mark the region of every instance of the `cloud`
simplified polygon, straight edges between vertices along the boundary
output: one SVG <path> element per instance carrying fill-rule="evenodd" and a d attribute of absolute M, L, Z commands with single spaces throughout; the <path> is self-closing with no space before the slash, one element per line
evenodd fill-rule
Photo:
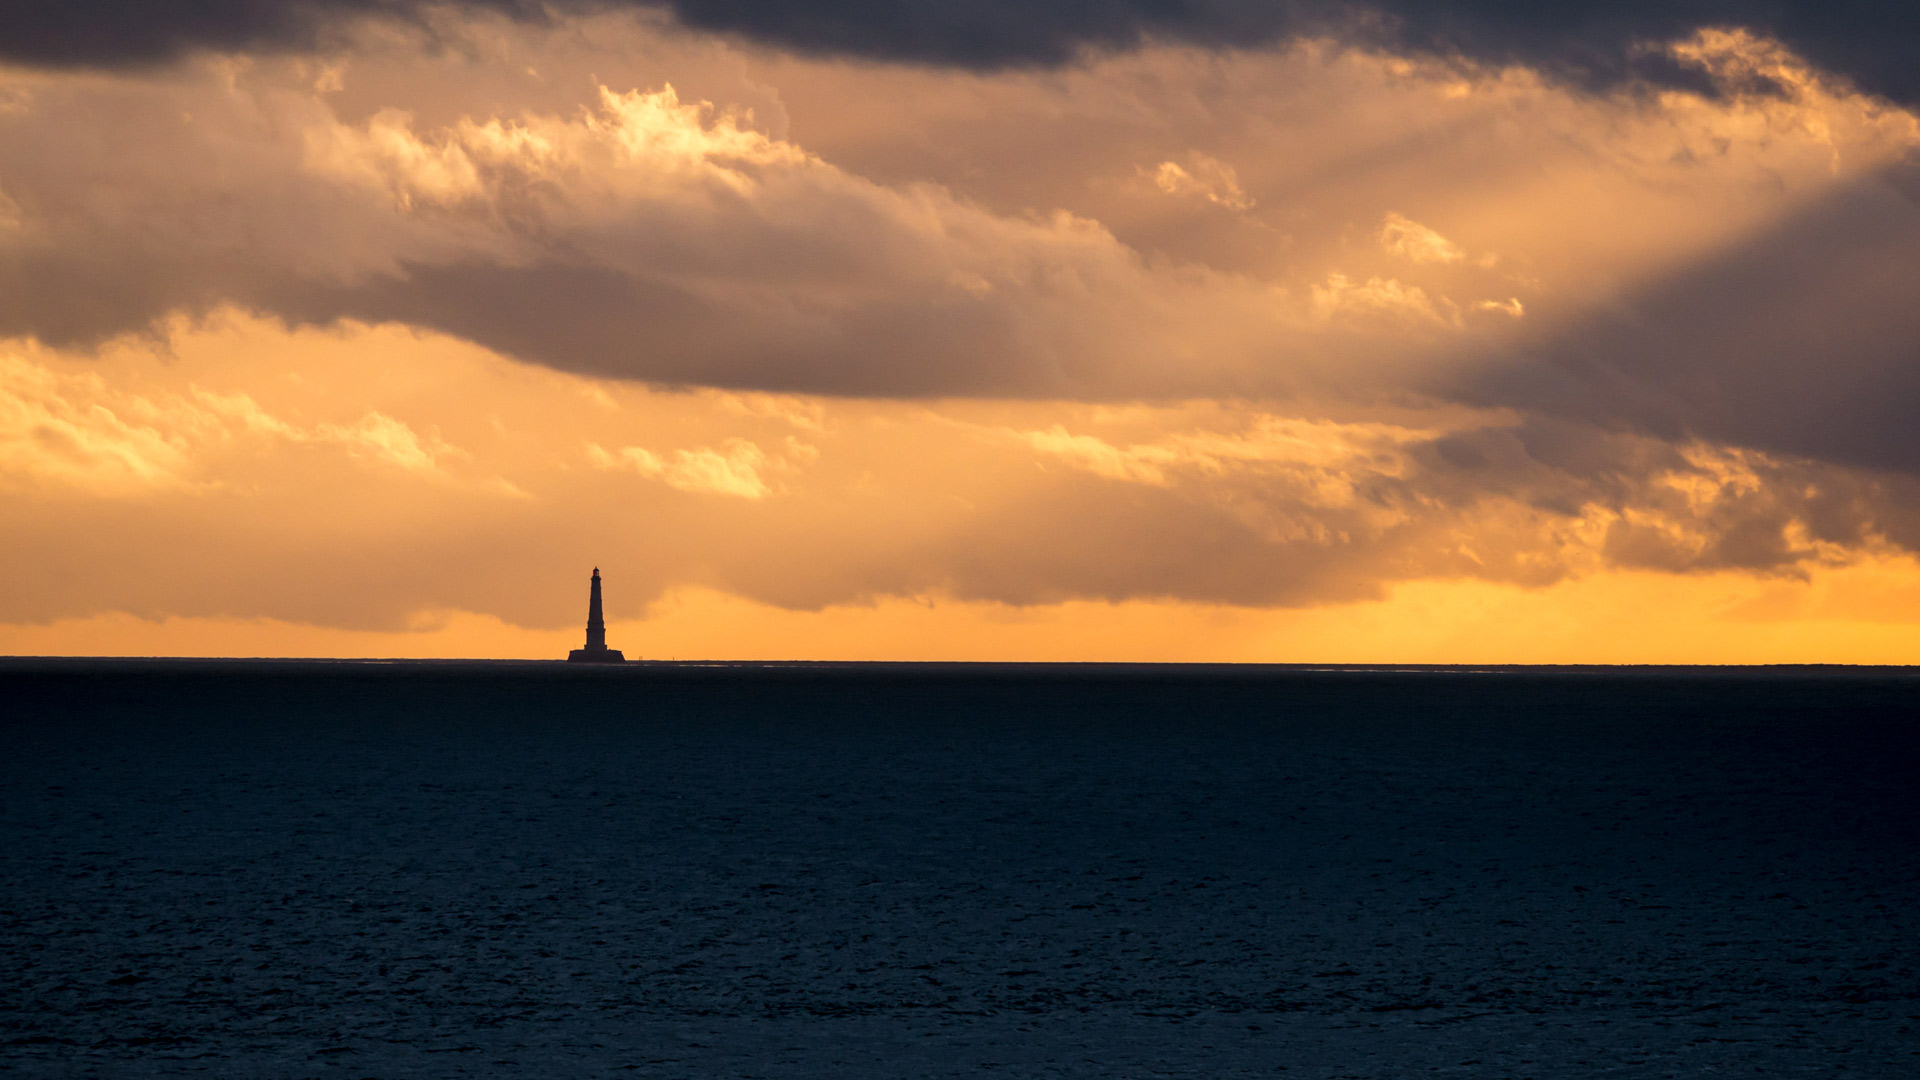
<path fill-rule="evenodd" d="M 305 429 L 265 412 L 245 393 L 217 394 L 194 388 L 151 396 L 117 390 L 96 375 L 64 372 L 35 363 L 30 352 L 0 353 L 0 480 L 117 498 L 166 491 L 205 491 L 206 482 L 198 478 L 205 457 L 244 435 L 343 448 L 354 458 L 419 472 L 434 472 L 442 458 L 466 456 L 431 433 L 423 436 L 401 421 L 374 410 L 348 424 L 324 423 Z"/>
<path fill-rule="evenodd" d="M 1189 157 L 1190 169 L 1174 161 L 1163 161 L 1149 174 L 1154 185 L 1167 194 L 1177 196 L 1196 196 L 1230 210 L 1250 210 L 1254 203 L 1241 188 L 1233 167 L 1195 151 Z"/>
<path fill-rule="evenodd" d="M 1679 439 L 1698 438 L 1867 468 L 1920 473 L 1920 445 L 1909 420 L 1920 408 L 1920 179 L 1920 163 L 1901 163 L 1837 188 L 1777 224 L 1718 253 L 1639 285 L 1605 307 L 1548 329 L 1499 363 L 1467 373 L 1455 391 L 1465 398 Z"/>
<path fill-rule="evenodd" d="M 750 391 L 929 397 L 960 395 L 1106 400 L 1218 394 L 1368 398 L 1505 349 L 1519 321 L 1484 316 L 1483 298 L 1555 326 L 1619 281 L 1713 248 L 1835 179 L 1856 173 L 1911 135 L 1912 117 L 1809 82 L 1786 97 L 1592 102 L 1510 72 L 1469 78 L 1452 69 L 1309 47 L 1217 58 L 1153 49 L 1053 76 L 932 74 L 776 60 L 780 93 L 745 86 L 725 51 L 686 68 L 688 77 L 784 110 L 770 119 L 673 85 L 577 81 L 562 93 L 525 69 L 570 70 L 625 54 L 650 59 L 685 43 L 656 26 L 606 19 L 541 29 L 490 23 L 465 26 L 464 52 L 423 56 L 418 42 L 374 36 L 331 58 L 200 59 L 161 71 L 109 75 L 6 72 L 0 85 L 20 107 L 0 112 L 0 179 L 19 224 L 0 236 L 0 331 L 81 347 L 230 302 L 299 323 L 394 322 L 460 336 L 517 359 L 598 376 Z M 1775 63 L 1755 41 L 1698 41 L 1722 65 Z M 1182 196 L 1134 179 L 1144 160 Z M 828 150 L 783 136 L 798 117 Z"/>
<path fill-rule="evenodd" d="M 596 467 L 607 469 L 627 469 L 648 477 L 661 479 L 671 487 L 683 491 L 716 494 L 748 499 L 761 499 L 773 493 L 760 474 L 768 466 L 783 467 L 786 462 L 773 460 L 753 442 L 733 438 L 722 451 L 707 447 L 674 450 L 666 461 L 642 447 L 628 446 L 611 453 L 597 444 L 589 444 L 588 457 Z"/>
<path fill-rule="evenodd" d="M 1312 311 L 1323 320 L 1342 315 L 1370 316 L 1383 314 L 1397 318 L 1454 326 L 1458 321 L 1457 310 L 1444 310 L 1420 287 L 1410 286 L 1391 278 L 1373 277 L 1362 283 L 1354 283 L 1345 274 L 1333 273 L 1322 283 L 1314 286 L 1312 292 Z"/>
<path fill-rule="evenodd" d="M 13 0 L 0 8 L 8 32 L 0 39 L 0 58 L 30 64 L 106 66 L 163 62 L 194 50 L 308 49 L 340 39 L 345 24 L 377 17 L 431 30 L 448 10 L 491 12 L 537 23 L 557 12 L 604 10 L 669 11 L 687 27 L 740 35 L 784 50 L 982 69 L 1068 63 L 1087 49 L 1131 49 L 1147 41 L 1184 42 L 1211 48 L 1259 46 L 1297 36 L 1337 35 L 1391 49 L 1460 57 L 1487 65 L 1525 64 L 1592 88 L 1632 81 L 1699 87 L 1699 72 L 1656 48 L 1706 27 L 1738 27 L 1773 35 L 1800 54 L 1880 95 L 1920 103 L 1920 13 L 1903 4 L 1749 0 L 1699 0 L 1682 6 L 1655 0 L 1621 0 L 1600 11 L 1585 3 L 1510 4 L 1483 0 L 1453 0 L 1449 3 L 1222 0 L 1180 6 L 1111 0 L 1065 5 L 957 5 L 936 0 L 835 0 L 798 7 L 769 0 L 670 0 L 664 3 L 581 0 L 537 4 L 522 0 L 468 0 L 456 5 L 420 0 L 212 0 L 183 7 L 119 0 L 72 5 Z"/>
<path fill-rule="evenodd" d="M 1446 264 L 1464 262 L 1467 256 L 1459 247 L 1436 231 L 1397 213 L 1389 212 L 1380 229 L 1380 243 L 1388 253 L 1415 263 L 1437 263 Z"/>
<path fill-rule="evenodd" d="M 1525 64 L 1592 88 L 1636 80 L 1668 85 L 1699 86 L 1699 76 L 1651 47 L 1684 38 L 1704 27 L 1748 28 L 1776 36 L 1797 52 L 1871 90 L 1910 103 L 1920 100 L 1920 13 L 1896 4 L 1701 0 L 1681 6 L 1656 0 L 1624 0 L 1597 11 L 1589 3 L 1561 2 L 1516 5 L 1485 0 L 1455 0 L 1440 4 L 1385 0 L 1364 4 L 1297 0 L 1281 3 L 1235 0 L 1169 6 L 1124 0 L 1068 5 L 950 5 L 931 0 L 850 0 L 798 9 L 766 0 L 674 0 L 673 9 L 686 25 L 743 34 L 787 48 L 915 62 L 981 67 L 1066 63 L 1087 48 L 1132 48 L 1147 40 L 1187 42 L 1211 48 L 1266 44 L 1295 35 L 1335 35 L 1403 51 L 1418 51 L 1494 65 Z"/>
<path fill-rule="evenodd" d="M 1408 582 L 1455 580 L 1531 588 L 1623 570 L 1788 580 L 1920 545 L 1911 436 L 1915 201 L 1905 158 L 1920 141 L 1912 114 L 1855 95 L 1752 36 L 1702 34 L 1685 45 L 1723 81 L 1721 94 L 1584 96 L 1521 69 L 1493 71 L 1309 43 L 1220 53 L 1158 45 L 1044 72 L 960 73 L 766 55 L 633 19 L 435 24 L 446 50 L 370 31 L 324 56 L 201 57 L 138 72 L 0 71 L 0 329 L 14 337 L 0 416 L 2 615 L 35 620 L 110 611 L 405 628 L 424 611 L 481 611 L 525 626 L 572 625 L 577 568 L 618 557 L 631 602 L 702 588 L 799 611 L 923 596 L 1013 606 L 1079 601 L 1308 606 L 1380 597 Z"/>
<path fill-rule="evenodd" d="M 8 512 L 0 515 L 0 623 L 79 617 L 118 610 L 146 617 L 263 618 L 338 627 L 405 629 L 424 612 L 469 610 L 523 626 L 572 627 L 580 572 L 608 567 L 629 615 L 680 588 L 705 588 L 796 611 L 919 596 L 1022 606 L 1077 600 L 1306 607 L 1383 597 L 1403 582 L 1457 580 L 1535 587 L 1625 569 L 1791 579 L 1920 547 L 1920 489 L 1915 482 L 1703 441 L 1677 443 L 1585 422 L 1443 407 L 1402 411 L 1396 419 L 1327 419 L 1278 402 L 1206 401 L 1113 407 L 1061 402 L 914 402 L 812 398 L 744 404 L 731 394 L 664 392 L 518 365 L 460 341 L 392 326 L 300 330 L 230 312 L 203 324 L 175 324 L 162 346 L 130 340 L 94 357 L 8 346 L 20 366 L 0 401 L 0 427 Z M 42 449 L 31 431 L 49 415 L 84 433 L 88 457 Z M 154 475 L 125 464 L 128 453 L 165 471 Z"/>
<path fill-rule="evenodd" d="M 349 448 L 351 452 L 404 469 L 426 471 L 435 469 L 443 456 L 463 454 L 460 450 L 431 435 L 421 436 L 406 424 L 374 410 L 350 426 L 321 424 L 312 438 L 340 443 Z"/>
<path fill-rule="evenodd" d="M 925 378 L 970 378 L 962 357 L 998 353 L 1017 363 L 1026 350 L 1006 339 L 1021 323 L 1075 337 L 1098 330 L 1031 310 L 1038 298 L 1027 275 L 1060 276 L 1073 294 L 1104 286 L 1139 295 L 1153 280 L 1095 224 L 1062 214 L 1040 223 L 994 218 L 933 189 L 897 192 L 852 177 L 796 147 L 742 126 L 748 118 L 680 99 L 670 85 L 655 92 L 602 90 L 598 110 L 578 116 L 469 121 L 429 134 L 415 133 L 401 115 L 379 114 L 362 129 L 337 124 L 309 137 L 309 164 L 382 192 L 401 215 L 451 221 L 429 241 L 466 249 L 393 251 L 399 274 L 336 290 L 308 288 L 284 306 L 318 320 L 341 314 L 390 318 L 446 329 L 558 366 L 692 383 L 757 386 L 859 384 L 880 373 L 868 367 L 883 350 L 898 392 Z"/>
<path fill-rule="evenodd" d="M 1920 537 L 1920 466 L 1905 417 L 1915 405 L 1913 114 L 1858 95 L 1765 38 L 1713 31 L 1646 54 L 1706 77 L 1702 92 L 1587 94 L 1540 70 L 1311 42 L 1214 50 L 1156 41 L 1042 70 L 839 63 L 686 32 L 655 16 L 484 17 L 447 7 L 408 30 L 314 17 L 302 31 L 261 30 L 233 53 L 116 70 L 0 70 L 0 373 L 0 624 L 65 619 L 73 638 L 121 618 L 290 633 L 406 634 L 447 621 L 577 631 L 580 576 L 606 566 L 614 617 L 660 616 L 690 595 L 796 627 L 872 615 L 875 641 L 897 641 L 902 610 L 974 612 L 967 634 L 1078 607 L 1077 635 L 1132 610 L 1131 641 L 1169 624 L 1348 626 L 1351 641 L 1457 624 L 1387 598 L 1449 596 L 1463 608 L 1512 602 L 1571 625 L 1595 611 L 1565 598 L 1638 582 L 1611 628 L 1625 637 L 1650 604 L 1743 605 L 1737 618 L 1825 618 L 1809 583 L 1847 579 L 1873 612 L 1893 610 L 1877 583 L 1910 580 Z M 257 52 L 306 33 L 323 51 Z"/>
<path fill-rule="evenodd" d="M 1356 507 L 1359 488 L 1373 478 L 1405 476 L 1411 466 L 1405 447 L 1434 438 L 1435 434 L 1383 424 L 1356 424 L 1273 416 L 1255 416 L 1240 431 L 1191 431 L 1162 435 L 1152 441 L 1117 444 L 1095 435 L 1071 433 L 1061 425 L 1018 435 L 1035 448 L 1103 478 L 1166 488 L 1238 475 L 1264 477 L 1269 484 L 1279 481 L 1287 491 L 1286 499 L 1307 507 Z M 1267 498 L 1275 498 L 1278 490 L 1269 488 Z"/>
<path fill-rule="evenodd" d="M 339 449 L 355 461 L 445 480 L 459 480 L 442 467 L 452 460 L 471 460 L 467 452 L 442 440 L 436 431 L 419 432 L 404 422 L 374 409 L 350 421 L 299 425 L 266 411 L 247 392 L 215 392 L 191 385 L 143 393 L 115 385 L 94 372 L 78 372 L 36 360 L 37 349 L 18 347 L 0 351 L 0 484 L 44 492 L 85 493 L 94 497 L 123 498 L 186 492 L 204 495 L 220 484 L 213 462 L 234 452 L 247 440 Z M 510 492 L 512 486 L 480 478 L 479 489 Z"/>
<path fill-rule="evenodd" d="M 80 490 L 113 495 L 192 487 L 186 475 L 190 442 L 212 418 L 181 401 L 159 404 L 145 398 L 117 396 L 109 405 L 107 388 L 97 376 L 60 373 L 40 366 L 18 352 L 0 353 L 0 479 L 10 487 L 23 484 Z"/>
<path fill-rule="evenodd" d="M 216 67 L 163 82 L 36 82 L 34 109 L 0 121 L 16 138 L 0 158 L 0 176 L 31 218 L 20 237 L 0 241 L 0 329 L 56 343 L 94 343 L 144 328 L 175 310 L 207 310 L 229 300 L 303 321 L 394 320 L 459 334 L 514 356 L 572 370 L 708 386 L 913 394 L 991 391 L 1067 393 L 1106 382 L 1117 367 L 1145 385 L 1170 375 L 1209 345 L 1231 363 L 1287 319 L 1262 285 L 1194 268 L 1152 267 L 1095 222 L 1062 211 L 1040 216 L 999 216 L 932 185 L 890 189 L 847 173 L 796 146 L 753 129 L 747 116 L 680 99 L 672 88 L 600 93 L 581 113 L 463 120 L 422 131 L 403 110 L 380 110 L 359 123 L 342 122 L 310 91 L 269 78 L 236 92 Z M 79 116 L 126 137 L 109 156 L 74 142 Z M 1218 332 L 1196 339 L 1187 320 L 1213 311 Z M 72 187 L 67 168 L 91 178 Z"/>

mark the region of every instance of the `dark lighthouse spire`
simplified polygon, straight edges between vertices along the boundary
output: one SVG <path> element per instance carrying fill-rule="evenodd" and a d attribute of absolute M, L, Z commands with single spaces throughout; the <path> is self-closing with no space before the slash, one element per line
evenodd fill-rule
<path fill-rule="evenodd" d="M 567 660 L 574 662 L 592 662 L 615 663 L 624 662 L 624 655 L 618 650 L 608 649 L 606 645 L 602 603 L 601 579 L 596 566 L 591 576 L 589 613 L 587 622 L 585 647 L 571 652 Z"/>
<path fill-rule="evenodd" d="M 589 613 L 586 628 L 586 651 L 593 652 L 605 651 L 606 647 L 603 615 L 601 579 L 596 566 L 591 576 Z"/>

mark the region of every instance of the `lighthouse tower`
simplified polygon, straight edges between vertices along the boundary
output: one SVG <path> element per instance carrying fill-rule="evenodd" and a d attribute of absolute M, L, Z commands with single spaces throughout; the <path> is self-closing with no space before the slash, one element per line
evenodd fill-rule
<path fill-rule="evenodd" d="M 568 657 L 569 662 L 612 663 L 624 663 L 624 655 L 618 650 L 606 648 L 602 603 L 602 595 L 600 575 L 597 566 L 592 573 L 590 589 L 590 600 L 585 647 L 571 651 Z"/>

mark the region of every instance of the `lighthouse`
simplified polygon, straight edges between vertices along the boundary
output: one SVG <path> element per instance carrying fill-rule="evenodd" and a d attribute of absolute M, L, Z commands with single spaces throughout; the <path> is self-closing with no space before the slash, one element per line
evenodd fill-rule
<path fill-rule="evenodd" d="M 591 576 L 589 613 L 587 622 L 585 647 L 571 651 L 567 659 L 571 662 L 608 663 L 624 663 L 624 657 L 620 650 L 606 648 L 602 603 L 602 592 L 600 574 L 596 566 Z"/>

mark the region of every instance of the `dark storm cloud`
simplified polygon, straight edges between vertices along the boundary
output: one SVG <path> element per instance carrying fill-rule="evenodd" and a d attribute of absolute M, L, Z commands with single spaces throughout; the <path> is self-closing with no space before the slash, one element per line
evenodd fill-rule
<path fill-rule="evenodd" d="M 0 58 L 30 64 L 61 66 L 106 66 L 139 65 L 168 60 L 188 51 L 209 48 L 217 50 L 303 48 L 324 42 L 340 21 L 373 15 L 415 21 L 422 11 L 435 5 L 414 0 L 0 0 Z M 538 17 L 545 9 L 540 4 L 517 0 L 465 0 L 458 6 L 506 12 L 522 18 Z"/>
<path fill-rule="evenodd" d="M 151 335 L 173 311 L 202 316 L 226 303 L 273 313 L 295 325 L 328 325 L 344 318 L 373 323 L 391 321 L 450 334 L 518 359 L 570 372 L 675 385 L 907 398 L 965 395 L 1040 397 L 1090 392 L 1102 397 L 1112 375 L 1096 364 L 1077 381 L 1065 362 L 1049 363 L 1023 323 L 1032 316 L 1015 304 L 912 292 L 812 318 L 789 318 L 696 295 L 672 284 L 603 267 L 555 262 L 517 268 L 472 263 L 404 266 L 404 274 L 348 285 L 321 282 L 297 273 L 225 259 L 107 258 L 55 251 L 12 257 L 0 252 L 0 337 L 33 337 L 53 347 L 89 349 L 120 335 Z M 1092 349 L 1104 358 L 1119 351 Z"/>
<path fill-rule="evenodd" d="M 409 266 L 405 277 L 336 289 L 296 280 L 257 295 L 260 304 L 295 322 L 324 325 L 345 317 L 370 322 L 392 321 L 442 331 L 524 360 L 591 375 L 631 378 L 637 371 L 655 383 L 743 389 L 921 397 L 940 394 L 1004 392 L 1009 385 L 1032 394 L 1051 389 L 1023 360 L 1009 310 L 982 304 L 940 303 L 921 295 L 873 305 L 803 325 L 758 318 L 668 284 L 598 267 L 554 264 L 515 269 L 465 263 L 451 267 Z"/>
<path fill-rule="evenodd" d="M 57 65 L 112 65 L 154 62 L 194 48 L 228 49 L 312 44 L 324 25 L 336 18 L 391 11 L 398 7 L 375 0 L 326 0 L 317 4 L 281 0 L 220 0 L 179 3 L 107 0 L 74 3 L 61 0 L 8 0 L 0 5 L 0 54 L 17 62 Z"/>
<path fill-rule="evenodd" d="M 1503 367 L 1471 377 L 1461 396 L 1480 403 L 1505 405 L 1673 438 L 1695 437 L 1856 466 L 1920 473 L 1920 436 L 1911 419 L 1920 412 L 1920 163 L 1906 163 L 1841 188 L 1768 231 L 1682 272 L 1642 286 L 1618 305 L 1590 316 Z"/>
<path fill-rule="evenodd" d="M 1086 47 L 1127 48 L 1149 37 L 1212 46 L 1260 44 L 1299 34 L 1332 34 L 1352 40 L 1491 62 L 1529 63 L 1580 84 L 1600 87 L 1634 79 L 1689 84 L 1699 79 L 1645 48 L 1708 26 L 1740 26 L 1772 34 L 1822 67 L 1850 76 L 1865 89 L 1906 102 L 1920 101 L 1920 7 L 1909 0 L 1614 0 L 1608 3 L 1462 0 L 1439 4 L 1400 0 L 1363 5 L 1316 0 L 1070 0 L 1042 3 L 935 0 L 672 0 L 661 5 L 612 0 L 469 0 L 462 6 L 536 19 L 553 12 L 630 8 L 670 9 L 686 26 L 735 34 L 804 52 L 974 68 L 1056 64 Z M 212 0 L 208 2 L 0 0 L 0 58 L 35 64 L 110 65 L 159 61 L 194 48 L 304 47 L 323 40 L 337 21 L 376 14 L 413 21 L 434 5 L 416 0 Z"/>

